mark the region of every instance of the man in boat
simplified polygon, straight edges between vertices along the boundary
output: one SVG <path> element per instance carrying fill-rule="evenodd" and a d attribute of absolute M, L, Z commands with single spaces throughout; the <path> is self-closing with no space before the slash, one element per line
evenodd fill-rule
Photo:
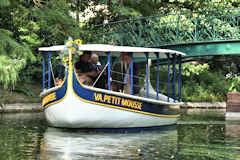
<path fill-rule="evenodd" d="M 130 66 L 131 58 L 128 53 L 121 53 L 120 57 L 120 61 L 114 64 L 112 70 L 112 90 L 126 93 L 130 94 Z M 139 79 L 137 78 L 138 68 L 134 62 L 133 67 L 133 88 L 133 94 L 135 94 L 139 93 L 140 88 L 139 85 Z"/>
<path fill-rule="evenodd" d="M 90 62 L 92 63 L 94 71 L 98 73 L 100 73 L 102 74 L 98 74 L 98 76 L 97 76 L 93 79 L 94 81 L 94 83 L 96 83 L 94 87 L 105 89 L 106 77 L 106 72 L 102 73 L 101 72 L 103 71 L 103 68 L 99 61 L 99 58 L 97 54 L 92 54 L 91 57 Z"/>
<path fill-rule="evenodd" d="M 86 82 L 88 85 L 92 85 L 93 83 L 94 78 L 97 77 L 97 76 L 99 73 L 95 71 L 92 64 L 90 63 L 91 53 L 90 51 L 85 51 L 84 50 L 83 55 L 80 56 L 79 60 L 75 65 L 76 71 L 78 75 L 81 82 Z"/>

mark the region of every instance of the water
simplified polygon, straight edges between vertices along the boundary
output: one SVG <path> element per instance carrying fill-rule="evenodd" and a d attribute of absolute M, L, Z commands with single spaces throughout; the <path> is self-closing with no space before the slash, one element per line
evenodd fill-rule
<path fill-rule="evenodd" d="M 110 132 L 96 131 L 59 129 L 47 127 L 44 117 L 42 113 L 0 114 L 0 160 L 30 160 L 34 159 L 47 160 L 69 160 L 88 159 L 92 160 L 97 159 L 116 159 L 149 160 L 154 159 L 169 160 L 240 160 L 240 122 L 236 122 L 225 121 L 223 116 L 215 113 L 204 112 L 206 113 L 190 115 L 183 115 L 177 125 L 163 128 L 160 130 L 133 132 L 119 131 L 114 133 Z"/>

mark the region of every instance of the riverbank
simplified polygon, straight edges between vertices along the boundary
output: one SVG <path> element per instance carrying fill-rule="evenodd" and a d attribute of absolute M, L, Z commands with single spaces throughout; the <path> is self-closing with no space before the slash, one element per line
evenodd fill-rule
<path fill-rule="evenodd" d="M 184 102 L 180 107 L 180 108 L 195 109 L 193 108 L 198 109 L 202 109 L 200 108 L 205 109 L 226 109 L 226 102 Z"/>
<path fill-rule="evenodd" d="M 4 89 L 4 88 L 1 84 L 0 87 L 0 107 L 4 105 L 5 104 L 19 104 L 17 103 L 23 104 L 36 103 L 40 103 L 41 101 L 39 95 L 42 89 L 41 87 L 41 83 L 40 85 L 39 82 L 34 81 L 32 82 L 19 84 L 15 87 L 11 89 Z"/>
<path fill-rule="evenodd" d="M 17 103 L 13 104 L 1 104 L 0 107 L 0 113 L 12 113 L 27 112 L 40 112 L 42 111 L 41 104 L 39 103 Z"/>
<path fill-rule="evenodd" d="M 42 112 L 41 103 L 19 103 L 5 104 L 1 103 L 0 106 L 0 113 L 9 113 L 26 112 Z M 182 109 L 187 109 L 189 113 L 190 112 L 200 111 L 207 110 L 218 110 L 224 112 L 226 111 L 226 103 L 224 102 L 209 102 L 211 103 L 203 102 L 199 103 L 189 102 L 185 102 L 179 107 Z"/>

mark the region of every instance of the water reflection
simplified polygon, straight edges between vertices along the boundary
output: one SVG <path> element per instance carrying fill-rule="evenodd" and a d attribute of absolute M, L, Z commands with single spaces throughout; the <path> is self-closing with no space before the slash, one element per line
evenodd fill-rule
<path fill-rule="evenodd" d="M 240 121 L 225 121 L 223 117 L 212 113 L 207 115 L 207 113 L 196 115 L 183 115 L 177 125 L 170 128 L 166 128 L 162 130 L 130 133 L 116 133 L 76 130 L 72 130 L 48 128 L 42 113 L 23 114 L 0 114 L 0 159 L 27 160 L 33 160 L 37 159 L 46 160 L 60 160 L 89 159 L 93 160 L 97 159 L 113 159 L 152 160 L 167 160 L 171 159 L 178 160 L 240 160 Z"/>
<path fill-rule="evenodd" d="M 181 120 L 177 128 L 178 134 L 178 159 L 191 160 L 239 160 L 240 158 L 240 132 L 239 134 L 240 128 L 240 122 L 235 122 L 235 124 L 232 122 L 227 122 L 223 119 L 225 117 L 213 112 L 211 113 L 199 114 L 183 116 L 182 115 Z"/>
<path fill-rule="evenodd" d="M 229 121 L 226 125 L 225 143 L 226 147 L 227 145 L 229 149 L 228 150 L 232 153 L 230 154 L 235 155 L 236 158 L 235 159 L 239 160 L 240 158 L 240 121 L 236 121 L 234 122 L 230 122 L 229 124 Z"/>
<path fill-rule="evenodd" d="M 179 125 L 178 128 L 178 133 L 179 149 L 178 156 L 179 154 L 179 159 L 183 159 L 187 160 L 198 159 L 206 160 L 211 159 L 225 160 L 226 159 L 228 155 L 225 151 L 224 145 L 225 129 L 225 125 L 223 124 L 211 124 L 213 125 L 205 124 L 193 124 L 189 125 L 183 124 L 185 125 Z"/>
<path fill-rule="evenodd" d="M 25 159 L 28 160 L 37 159 L 39 151 L 39 140 L 41 136 L 43 130 L 45 130 L 45 122 L 43 119 L 43 115 L 40 113 L 20 113 L 16 114 L 0 114 L 0 149 L 0 159 L 5 160 L 11 159 L 14 160 L 21 160 Z"/>
<path fill-rule="evenodd" d="M 226 124 L 226 138 L 238 138 L 236 137 L 240 138 L 240 122 L 236 123 L 238 122 L 235 122 L 231 124 Z"/>
<path fill-rule="evenodd" d="M 74 130 L 65 130 L 52 128 L 48 128 L 44 134 L 41 146 L 41 159 L 61 160 L 87 159 L 129 159 L 150 158 L 157 157 L 155 158 L 166 157 L 164 158 L 174 157 L 176 153 L 176 143 L 177 133 L 176 129 L 173 129 L 165 131 L 156 131 L 136 133 L 107 133 L 85 132 Z M 165 154 L 164 152 L 160 154 L 159 148 L 158 144 L 161 144 L 161 148 L 165 150 Z M 169 153 L 173 153 L 170 155 Z"/>

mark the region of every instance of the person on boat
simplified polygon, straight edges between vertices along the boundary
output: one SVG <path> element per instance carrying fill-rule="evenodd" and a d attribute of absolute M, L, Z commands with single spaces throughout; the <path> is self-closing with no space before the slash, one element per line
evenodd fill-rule
<path fill-rule="evenodd" d="M 91 86 L 93 85 L 93 82 L 91 78 L 85 75 L 80 75 L 79 78 L 80 83 L 82 83 L 86 85 Z"/>
<path fill-rule="evenodd" d="M 89 51 L 85 51 L 84 50 L 83 55 L 80 56 L 79 60 L 75 65 L 76 73 L 78 74 L 80 81 L 85 81 L 83 80 L 87 81 L 87 84 L 90 85 L 91 85 L 94 79 L 98 74 L 99 73 L 95 71 L 92 64 L 90 62 L 91 54 L 93 54 Z"/>
<path fill-rule="evenodd" d="M 121 53 L 120 57 L 120 61 L 114 64 L 112 68 L 112 90 L 117 91 L 118 91 L 130 94 L 130 64 L 132 59 L 131 58 L 128 53 Z M 138 68 L 134 62 L 133 67 L 133 88 L 133 94 L 135 94 L 139 93 L 140 88 L 139 85 L 139 79 L 137 78 Z"/>
<path fill-rule="evenodd" d="M 93 79 L 94 83 L 96 80 L 96 83 L 94 87 L 105 89 L 106 77 L 106 72 L 105 72 L 100 75 L 100 74 L 103 70 L 103 68 L 99 61 L 99 58 L 97 54 L 92 54 L 91 57 L 90 62 L 91 62 L 93 66 L 93 70 L 99 74 Z"/>
<path fill-rule="evenodd" d="M 62 78 L 58 77 L 56 79 L 56 86 L 61 86 L 63 82 Z"/>

